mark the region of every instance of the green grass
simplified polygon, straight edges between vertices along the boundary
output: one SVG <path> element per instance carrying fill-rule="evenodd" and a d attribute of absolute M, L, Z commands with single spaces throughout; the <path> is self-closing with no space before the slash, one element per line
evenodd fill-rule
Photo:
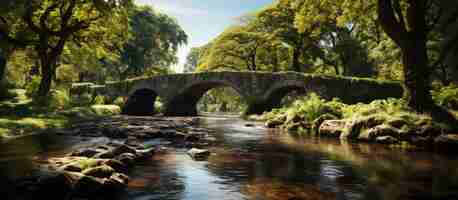
<path fill-rule="evenodd" d="M 80 107 L 57 106 L 53 103 L 48 106 L 42 106 L 27 98 L 24 90 L 14 90 L 10 93 L 13 93 L 9 100 L 0 102 L 0 139 L 31 134 L 35 131 L 57 128 L 63 128 L 75 121 L 93 119 L 108 116 L 120 114 L 121 111 L 118 105 L 96 105 Z"/>

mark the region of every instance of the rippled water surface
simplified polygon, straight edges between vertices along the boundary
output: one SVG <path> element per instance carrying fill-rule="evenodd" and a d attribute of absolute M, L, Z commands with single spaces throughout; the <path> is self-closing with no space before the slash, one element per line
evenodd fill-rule
<path fill-rule="evenodd" d="M 151 162 L 139 167 L 132 176 L 129 195 L 130 199 L 220 199 L 225 200 L 248 199 L 258 200 L 327 199 L 336 199 L 340 200 L 355 199 L 458 199 L 458 159 L 452 156 L 447 156 L 417 151 L 410 152 L 377 145 L 343 143 L 334 139 L 321 139 L 309 137 L 302 137 L 292 134 L 282 133 L 262 128 L 261 123 L 253 127 L 246 127 L 243 120 L 232 118 L 205 118 L 201 126 L 218 130 L 214 134 L 222 144 L 211 149 L 212 154 L 208 161 L 196 162 L 186 155 L 184 149 L 158 156 Z"/>
<path fill-rule="evenodd" d="M 458 199 L 458 157 L 449 155 L 441 155 L 428 152 L 391 149 L 386 146 L 371 144 L 351 144 L 332 139 L 315 138 L 279 132 L 263 128 L 261 124 L 250 127 L 245 126 L 248 122 L 235 118 L 203 118 L 200 126 L 216 130 L 214 134 L 220 144 L 210 149 L 212 153 L 208 161 L 193 161 L 186 153 L 186 149 L 171 149 L 166 153 L 154 156 L 152 160 L 135 167 L 132 173 L 127 194 L 121 199 L 150 200 L 184 199 L 189 200 L 211 199 L 216 200 L 237 200 L 241 199 L 258 200 L 319 200 L 336 199 L 340 200 L 355 199 L 387 200 L 396 199 Z M 61 141 L 50 140 L 41 143 L 63 145 Z M 49 151 L 56 152 L 51 146 Z"/>

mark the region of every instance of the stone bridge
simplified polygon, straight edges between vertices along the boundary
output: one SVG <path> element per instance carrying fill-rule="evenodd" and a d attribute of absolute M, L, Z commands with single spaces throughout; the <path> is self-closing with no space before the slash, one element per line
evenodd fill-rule
<path fill-rule="evenodd" d="M 245 114 L 259 114 L 279 106 L 283 97 L 292 91 L 307 92 L 314 92 L 327 99 L 338 98 L 346 103 L 367 102 L 377 99 L 384 99 L 389 97 L 400 98 L 403 94 L 403 87 L 397 82 L 380 81 L 372 79 L 310 74 L 291 72 L 270 73 L 264 72 L 207 72 L 205 73 L 191 73 L 164 75 L 147 78 L 132 79 L 120 82 L 115 82 L 100 86 L 81 84 L 72 87 L 72 94 L 87 90 L 98 95 L 107 95 L 112 97 L 123 96 L 128 97 L 123 113 L 129 115 L 150 115 L 154 113 L 154 102 L 159 96 L 164 106 L 164 115 L 171 116 L 193 116 L 197 115 L 196 105 L 200 98 L 209 90 L 219 87 L 231 87 L 249 104 Z"/>

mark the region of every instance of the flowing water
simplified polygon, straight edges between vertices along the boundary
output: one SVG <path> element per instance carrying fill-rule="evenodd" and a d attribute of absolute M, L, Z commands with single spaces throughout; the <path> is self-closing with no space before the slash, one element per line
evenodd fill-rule
<path fill-rule="evenodd" d="M 207 161 L 193 161 L 186 153 L 186 149 L 172 149 L 167 153 L 154 156 L 152 160 L 136 166 L 130 175 L 131 179 L 126 196 L 120 199 L 149 200 L 178 200 L 182 199 L 191 200 L 237 200 L 241 199 L 258 200 L 311 200 L 334 199 L 340 200 L 355 199 L 387 200 L 396 199 L 458 199 L 458 157 L 414 150 L 391 149 L 386 146 L 373 144 L 355 144 L 342 142 L 335 139 L 327 139 L 302 136 L 291 133 L 284 133 L 263 128 L 261 124 L 254 123 L 254 127 L 245 126 L 248 122 L 235 118 L 211 118 L 202 118 L 200 126 L 216 130 L 214 135 L 220 145 L 210 148 L 212 154 Z M 56 145 L 61 143 L 55 140 Z"/>

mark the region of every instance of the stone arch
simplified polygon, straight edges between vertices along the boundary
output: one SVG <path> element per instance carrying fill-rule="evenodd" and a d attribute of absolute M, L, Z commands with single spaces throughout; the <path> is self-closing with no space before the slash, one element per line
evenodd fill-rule
<path fill-rule="evenodd" d="M 235 84 L 225 81 L 203 81 L 191 84 L 187 87 L 184 88 L 175 94 L 178 94 L 170 98 L 166 105 L 164 114 L 168 116 L 197 116 L 197 103 L 205 93 L 212 89 L 223 87 L 229 87 L 233 89 L 244 99 L 246 99 L 244 94 L 242 90 Z"/>
<path fill-rule="evenodd" d="M 156 111 L 155 112 L 154 104 L 158 95 L 154 90 L 147 88 L 138 88 L 140 89 L 133 90 L 130 94 L 122 110 L 122 114 L 136 116 L 150 116 L 154 115 Z"/>
<path fill-rule="evenodd" d="M 302 94 L 304 94 L 309 91 L 308 90 L 303 82 L 297 81 L 288 81 L 275 85 L 268 90 L 265 95 L 264 98 L 267 103 L 266 111 L 270 110 L 274 108 L 278 108 L 281 104 L 282 99 L 288 94 L 294 91 L 296 91 Z"/>

